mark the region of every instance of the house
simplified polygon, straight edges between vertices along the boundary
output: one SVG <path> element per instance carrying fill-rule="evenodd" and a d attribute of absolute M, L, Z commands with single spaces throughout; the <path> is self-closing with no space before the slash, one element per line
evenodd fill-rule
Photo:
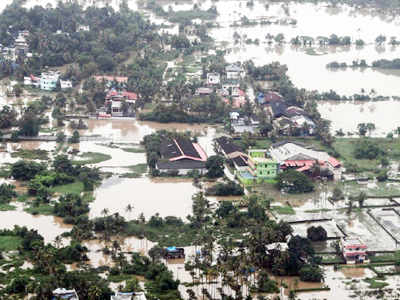
<path fill-rule="evenodd" d="M 24 35 L 19 34 L 17 38 L 15 39 L 14 44 L 15 50 L 17 55 L 24 55 L 28 52 L 29 48 L 29 46 Z"/>
<path fill-rule="evenodd" d="M 52 90 L 56 89 L 58 80 L 59 80 L 60 74 L 57 72 L 49 72 L 47 73 L 42 73 L 41 77 L 40 78 L 40 89 L 48 91 L 52 91 Z"/>
<path fill-rule="evenodd" d="M 201 87 L 197 89 L 195 93 L 196 96 L 205 96 L 209 95 L 213 93 L 213 89 L 211 88 L 205 87 Z"/>
<path fill-rule="evenodd" d="M 294 125 L 292 120 L 283 116 L 280 117 L 273 120 L 273 127 L 282 135 L 292 135 L 292 131 L 293 125 Z"/>
<path fill-rule="evenodd" d="M 65 288 L 57 288 L 57 289 L 53 291 L 53 298 L 51 299 L 58 299 L 75 300 L 79 300 L 79 299 L 78 295 L 74 289 L 70 290 L 66 290 Z"/>
<path fill-rule="evenodd" d="M 233 164 L 234 164 L 235 169 L 239 171 L 247 171 L 249 165 L 248 162 L 249 159 L 247 155 L 243 154 L 241 154 L 231 159 Z"/>
<path fill-rule="evenodd" d="M 107 100 L 105 101 L 120 101 L 124 100 L 128 102 L 129 103 L 135 103 L 137 100 L 137 94 L 132 92 L 125 91 L 119 92 L 115 90 L 110 90 L 107 94 L 105 99 Z"/>
<path fill-rule="evenodd" d="M 297 115 L 290 118 L 290 119 L 294 127 L 304 130 L 306 128 L 308 128 L 308 132 L 303 132 L 303 134 L 308 134 L 312 135 L 314 133 L 316 125 L 315 124 L 310 118 L 304 115 Z"/>
<path fill-rule="evenodd" d="M 156 168 L 161 172 L 177 172 L 177 175 L 186 175 L 188 172 L 196 170 L 201 174 L 206 173 L 206 167 L 207 155 L 200 145 L 191 141 L 186 138 L 178 138 L 174 139 L 165 140 L 161 143 L 160 152 L 160 158 L 156 164 Z"/>
<path fill-rule="evenodd" d="M 291 107 L 287 107 L 284 113 L 285 116 L 289 118 L 291 118 L 295 116 L 303 116 L 307 115 L 305 111 L 301 108 L 296 106 L 289 106 Z"/>
<path fill-rule="evenodd" d="M 225 69 L 227 75 L 227 79 L 239 79 L 244 76 L 244 69 L 240 66 L 237 64 L 230 64 L 232 65 L 228 65 Z"/>
<path fill-rule="evenodd" d="M 207 73 L 207 84 L 210 85 L 216 85 L 220 83 L 220 74 L 218 73 Z"/>
<path fill-rule="evenodd" d="M 72 81 L 68 80 L 60 80 L 60 87 L 63 91 L 63 89 L 67 89 L 72 88 Z"/>
<path fill-rule="evenodd" d="M 215 144 L 216 152 L 222 153 L 226 158 L 230 158 L 231 159 L 240 155 L 243 155 L 242 150 L 239 146 L 234 143 L 232 139 L 225 136 L 221 136 L 223 137 L 218 138 L 215 140 Z"/>
<path fill-rule="evenodd" d="M 287 107 L 283 100 L 277 100 L 273 101 L 270 101 L 269 106 L 269 111 L 272 117 L 274 118 L 278 118 L 284 115 L 286 115 L 285 114 Z"/>
<path fill-rule="evenodd" d="M 250 173 L 258 179 L 275 179 L 279 171 L 279 164 L 274 160 L 270 156 L 269 158 L 267 150 L 253 149 L 248 150 L 248 157 L 249 157 L 248 161 L 249 169 Z"/>
<path fill-rule="evenodd" d="M 104 82 L 102 81 L 110 82 L 114 81 L 120 83 L 127 83 L 128 81 L 128 77 L 120 76 L 94 76 L 95 80 L 98 82 Z"/>
<path fill-rule="evenodd" d="M 239 112 L 230 112 L 229 114 L 231 122 L 234 123 L 238 122 L 239 120 L 240 115 Z"/>
<path fill-rule="evenodd" d="M 366 244 L 362 242 L 360 238 L 356 237 L 348 237 L 340 239 L 340 244 L 342 251 L 343 256 L 347 264 L 365 263 L 369 263 L 369 260 L 367 256 L 367 248 Z"/>
<path fill-rule="evenodd" d="M 32 75 L 24 77 L 24 86 L 28 86 L 39 87 L 40 85 L 40 78 L 35 76 L 31 74 Z"/>
<path fill-rule="evenodd" d="M 318 165 L 321 169 L 329 171 L 332 175 L 332 178 L 336 180 L 340 179 L 342 171 L 341 162 L 328 154 L 328 153 L 307 148 L 300 144 L 286 141 L 283 141 L 272 145 L 269 151 L 272 158 L 280 164 L 280 169 L 286 169 L 291 168 L 301 172 L 309 173 L 314 165 Z"/>
<path fill-rule="evenodd" d="M 176 247 L 168 247 L 164 249 L 165 251 L 164 259 L 176 259 L 185 258 L 185 252 L 184 248 Z"/>
<path fill-rule="evenodd" d="M 272 101 L 279 101 L 283 99 L 283 98 L 278 92 L 272 91 L 268 91 L 264 93 L 258 93 L 257 97 L 256 98 L 258 103 L 261 105 L 270 103 Z"/>
<path fill-rule="evenodd" d="M 76 30 L 77 30 L 77 32 L 85 31 L 89 31 L 90 30 L 90 26 L 88 24 L 87 26 L 83 25 L 79 25 Z"/>
<path fill-rule="evenodd" d="M 114 294 L 116 295 L 111 296 L 111 300 L 146 300 L 146 297 L 144 292 L 118 292 Z"/>
<path fill-rule="evenodd" d="M 226 104 L 230 105 L 234 108 L 241 108 L 246 102 L 246 93 L 238 88 L 234 88 L 233 90 L 232 88 L 232 95 L 231 100 L 227 98 L 226 97 L 222 99 Z"/>

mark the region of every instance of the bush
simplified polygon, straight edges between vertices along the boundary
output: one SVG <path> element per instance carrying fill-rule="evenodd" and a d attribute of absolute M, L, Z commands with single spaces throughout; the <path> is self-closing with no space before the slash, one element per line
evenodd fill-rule
<path fill-rule="evenodd" d="M 326 241 L 327 239 L 327 233 L 325 229 L 321 226 L 315 227 L 316 226 L 312 226 L 307 229 L 307 238 L 311 240 L 312 241 Z"/>
<path fill-rule="evenodd" d="M 358 159 L 371 159 L 369 160 L 375 159 L 379 156 L 385 154 L 384 150 L 383 150 L 376 144 L 366 139 L 362 139 L 362 140 L 356 142 L 355 147 L 353 153 L 354 157 Z"/>
<path fill-rule="evenodd" d="M 388 171 L 384 169 L 382 170 L 381 170 L 377 176 L 378 177 L 376 177 L 379 182 L 383 182 L 387 180 L 388 178 Z"/>
<path fill-rule="evenodd" d="M 299 274 L 300 278 L 302 281 L 313 282 L 321 282 L 323 279 L 323 271 L 320 267 L 316 265 L 306 264 L 300 269 Z"/>
<path fill-rule="evenodd" d="M 45 170 L 45 166 L 42 164 L 36 162 L 30 161 L 26 161 L 22 160 L 13 164 L 11 168 L 11 176 L 15 179 L 24 181 L 33 179 L 36 175 Z"/>
<path fill-rule="evenodd" d="M 237 196 L 244 195 L 244 190 L 242 186 L 233 181 L 229 181 L 226 183 L 218 183 L 215 185 L 211 187 L 206 190 L 206 195 L 217 196 Z"/>

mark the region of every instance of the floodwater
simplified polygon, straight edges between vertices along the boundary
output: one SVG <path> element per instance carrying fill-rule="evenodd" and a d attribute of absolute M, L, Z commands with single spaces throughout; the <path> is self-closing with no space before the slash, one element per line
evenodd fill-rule
<path fill-rule="evenodd" d="M 357 125 L 360 123 L 374 123 L 376 127 L 376 130 L 372 132 L 371 136 L 386 136 L 388 132 L 393 132 L 400 124 L 400 119 L 398 113 L 400 110 L 400 101 L 359 102 L 346 102 L 324 101 L 322 102 L 318 102 L 318 109 L 322 117 L 331 121 L 331 129 L 333 133 L 337 130 L 342 129 L 344 133 L 350 132 L 357 133 Z"/>
<path fill-rule="evenodd" d="M 146 177 L 140 178 L 121 178 L 114 176 L 103 181 L 102 185 L 95 191 L 95 201 L 90 204 L 90 218 L 102 216 L 102 212 L 104 208 L 108 209 L 110 214 L 117 213 L 129 219 L 137 218 L 142 212 L 147 219 L 159 212 L 161 217 L 171 216 L 180 217 L 184 219 L 192 212 L 192 203 L 191 196 L 199 190 L 192 184 L 192 180 L 163 178 L 159 179 L 151 179 Z M 127 212 L 126 208 L 129 204 L 134 206 L 133 212 Z"/>
<path fill-rule="evenodd" d="M 44 238 L 46 243 L 52 243 L 57 236 L 72 229 L 71 225 L 64 224 L 61 218 L 56 217 L 52 216 L 35 216 L 28 213 L 24 212 L 22 206 L 17 203 L 10 203 L 18 208 L 14 211 L 0 211 L 0 229 L 13 229 L 15 224 L 22 227 L 25 226 L 29 229 L 34 229 L 38 231 Z"/>

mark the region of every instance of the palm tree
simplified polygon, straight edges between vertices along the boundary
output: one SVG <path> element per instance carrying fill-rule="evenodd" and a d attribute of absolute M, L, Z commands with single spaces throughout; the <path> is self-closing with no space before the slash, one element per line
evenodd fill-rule
<path fill-rule="evenodd" d="M 130 214 L 131 214 L 134 208 L 134 206 L 130 204 L 128 204 L 126 208 L 125 207 L 125 211 Z"/>

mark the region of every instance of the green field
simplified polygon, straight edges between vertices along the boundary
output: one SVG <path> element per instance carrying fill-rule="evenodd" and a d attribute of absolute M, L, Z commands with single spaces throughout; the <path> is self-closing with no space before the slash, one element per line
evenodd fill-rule
<path fill-rule="evenodd" d="M 14 236 L 10 236 L 4 235 L 6 236 L 0 236 L 0 250 L 3 251 L 10 251 L 17 250 L 20 245 L 21 245 L 22 239 L 19 237 Z"/>

